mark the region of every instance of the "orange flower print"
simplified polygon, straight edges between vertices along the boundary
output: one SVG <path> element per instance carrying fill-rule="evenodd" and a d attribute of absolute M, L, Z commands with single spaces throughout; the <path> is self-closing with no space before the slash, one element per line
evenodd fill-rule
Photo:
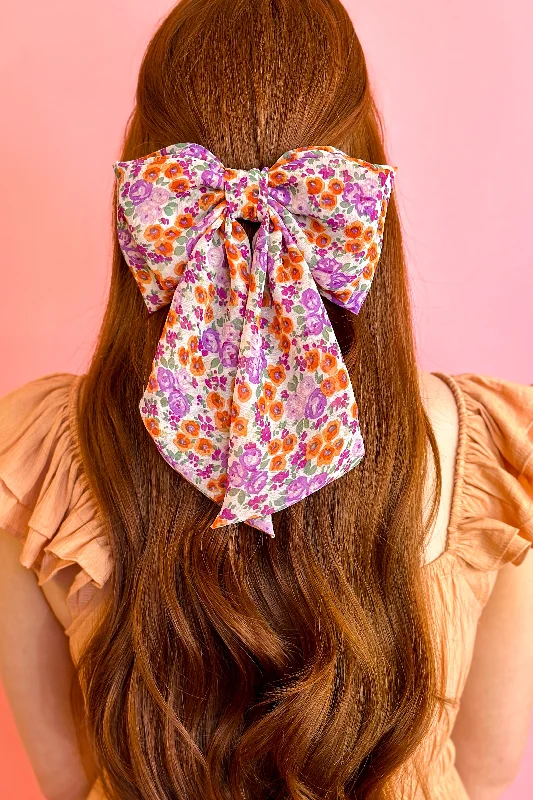
<path fill-rule="evenodd" d="M 325 227 L 319 220 L 313 219 L 312 219 L 309 224 L 310 228 L 316 233 L 321 233 L 325 231 Z"/>
<path fill-rule="evenodd" d="M 272 471 L 280 471 L 286 467 L 286 463 L 285 456 L 281 454 L 276 454 L 271 460 L 269 468 Z"/>
<path fill-rule="evenodd" d="M 336 454 L 340 454 L 342 452 L 344 445 L 344 439 L 341 437 L 333 441 L 332 445 L 336 453 Z"/>
<path fill-rule="evenodd" d="M 348 389 L 347 388 L 349 384 L 349 379 L 347 371 L 344 368 L 339 370 L 335 376 L 336 391 Z"/>
<path fill-rule="evenodd" d="M 319 351 L 316 349 L 312 349 L 305 353 L 306 367 L 308 371 L 314 371 L 318 368 L 319 362 Z"/>
<path fill-rule="evenodd" d="M 200 355 L 191 357 L 190 368 L 190 372 L 195 376 L 199 376 L 205 373 L 205 367 L 202 356 Z"/>
<path fill-rule="evenodd" d="M 224 178 L 228 181 L 230 181 L 238 176 L 236 170 L 230 168 L 226 168 L 224 171 Z"/>
<path fill-rule="evenodd" d="M 147 270 L 141 268 L 136 271 L 135 275 L 136 279 L 142 283 L 146 283 L 150 282 L 151 278 L 150 272 Z"/>
<path fill-rule="evenodd" d="M 279 344 L 280 348 L 283 353 L 289 353 L 291 346 L 291 342 L 289 338 L 289 337 L 284 334 L 283 334 L 280 339 Z"/>
<path fill-rule="evenodd" d="M 293 245 L 289 245 L 287 249 L 287 254 L 291 262 L 292 263 L 296 264 L 303 261 L 304 257 L 302 253 L 299 248 Z"/>
<path fill-rule="evenodd" d="M 190 438 L 186 434 L 182 432 L 178 432 L 173 440 L 175 445 L 180 451 L 185 452 L 190 450 L 192 442 Z"/>
<path fill-rule="evenodd" d="M 158 420 L 154 418 L 147 418 L 144 420 L 144 424 L 149 433 L 154 437 L 160 436 L 160 432 Z"/>
<path fill-rule="evenodd" d="M 217 429 L 225 431 L 229 430 L 230 424 L 230 416 L 228 410 L 221 410 L 215 412 L 214 422 Z"/>
<path fill-rule="evenodd" d="M 172 242 L 176 240 L 181 234 L 180 230 L 174 226 L 172 226 L 164 231 L 164 238 Z"/>
<path fill-rule="evenodd" d="M 259 412 L 263 415 L 267 414 L 268 409 L 268 404 L 266 399 L 262 394 L 257 401 L 257 405 Z"/>
<path fill-rule="evenodd" d="M 239 298 L 237 293 L 236 293 L 234 289 L 230 289 L 230 294 L 229 305 L 233 307 L 237 306 L 239 302 Z M 230 269 L 230 273 L 231 275 L 231 271 Z"/>
<path fill-rule="evenodd" d="M 320 389 L 323 394 L 327 397 L 331 396 L 335 393 L 336 389 L 336 382 L 334 377 L 325 377 L 322 381 L 320 385 Z"/>
<path fill-rule="evenodd" d="M 204 316 L 204 320 L 207 324 L 208 323 L 212 321 L 214 317 L 214 314 L 213 309 L 211 305 L 208 305 L 205 309 Z"/>
<path fill-rule="evenodd" d="M 251 389 L 248 383 L 245 382 L 238 385 L 237 392 L 238 399 L 242 402 L 246 402 L 250 399 L 252 394 Z"/>
<path fill-rule="evenodd" d="M 294 324 L 291 318 L 287 316 L 283 316 L 280 321 L 282 331 L 286 334 L 290 334 L 294 329 Z"/>
<path fill-rule="evenodd" d="M 244 241 L 246 237 L 246 233 L 244 229 L 240 223 L 236 219 L 232 223 L 232 234 L 235 239 L 240 242 Z"/>
<path fill-rule="evenodd" d="M 354 402 L 351 407 L 350 411 L 351 415 L 354 419 L 358 419 L 358 406 L 356 402 Z"/>
<path fill-rule="evenodd" d="M 226 473 L 222 473 L 219 477 L 217 483 L 218 487 L 223 490 L 227 489 L 229 482 L 228 474 Z"/>
<path fill-rule="evenodd" d="M 152 183 L 156 181 L 160 174 L 160 167 L 154 164 L 149 166 L 144 170 L 143 174 L 143 178 L 147 181 Z"/>
<path fill-rule="evenodd" d="M 316 243 L 319 248 L 327 248 L 328 246 L 331 242 L 331 237 L 328 235 L 324 233 L 325 234 L 319 234 L 316 238 Z"/>
<path fill-rule="evenodd" d="M 273 383 L 278 386 L 284 382 L 286 376 L 285 369 L 282 364 L 279 364 L 274 366 L 275 365 L 268 366 L 267 370 L 270 378 Z"/>
<path fill-rule="evenodd" d="M 189 337 L 188 344 L 188 348 L 191 353 L 196 353 L 198 350 L 198 338 L 196 335 L 192 335 L 194 336 Z"/>
<path fill-rule="evenodd" d="M 176 264 L 174 268 L 174 272 L 177 276 L 181 277 L 183 274 L 187 265 L 187 261 L 181 261 Z"/>
<path fill-rule="evenodd" d="M 196 443 L 194 448 L 196 453 L 200 455 L 207 456 L 211 455 L 214 451 L 214 447 L 208 439 L 204 438 L 199 438 Z"/>
<path fill-rule="evenodd" d="M 183 174 L 183 170 L 180 164 L 173 162 L 171 162 L 164 171 L 164 175 L 171 180 L 175 179 Z"/>
<path fill-rule="evenodd" d="M 344 231 L 345 235 L 349 238 L 358 238 L 362 236 L 364 227 L 362 221 L 354 221 L 344 227 Z"/>
<path fill-rule="evenodd" d="M 190 182 L 186 177 L 182 177 L 178 179 L 171 182 L 169 186 L 170 191 L 176 194 L 184 193 L 188 191 L 190 187 Z"/>
<path fill-rule="evenodd" d="M 323 443 L 321 434 L 317 434 L 311 438 L 306 447 L 306 459 L 309 460 L 314 458 L 319 452 L 322 447 Z"/>
<path fill-rule="evenodd" d="M 337 178 L 333 178 L 328 181 L 328 188 L 333 194 L 338 195 L 342 194 L 344 187 L 344 182 Z"/>
<path fill-rule="evenodd" d="M 191 227 L 193 223 L 193 216 L 189 213 L 179 215 L 176 219 L 176 224 L 183 229 L 186 229 Z"/>
<path fill-rule="evenodd" d="M 248 420 L 242 417 L 238 417 L 233 424 L 233 430 L 237 436 L 246 436 L 247 434 Z"/>
<path fill-rule="evenodd" d="M 144 238 L 148 241 L 157 241 L 161 236 L 163 228 L 159 225 L 150 225 L 145 229 L 144 234 Z"/>
<path fill-rule="evenodd" d="M 336 454 L 335 449 L 332 444 L 326 444 L 322 449 L 318 455 L 317 462 L 318 466 L 326 465 L 330 464 Z"/>
<path fill-rule="evenodd" d="M 377 259 L 378 255 L 378 251 L 377 247 L 375 243 L 373 243 L 370 247 L 367 252 L 368 259 L 372 261 Z"/>
<path fill-rule="evenodd" d="M 311 243 L 315 242 L 315 236 L 312 231 L 308 230 L 309 229 L 304 229 L 303 232 L 309 242 Z"/>
<path fill-rule="evenodd" d="M 291 452 L 297 444 L 297 438 L 295 434 L 289 434 L 283 439 L 283 443 L 282 445 L 284 452 Z"/>
<path fill-rule="evenodd" d="M 269 402 L 273 401 L 276 395 L 277 389 L 272 383 L 266 382 L 263 390 L 266 398 Z"/>
<path fill-rule="evenodd" d="M 217 392 L 212 391 L 207 394 L 206 400 L 208 407 L 212 410 L 220 410 L 224 408 L 225 404 L 224 398 Z"/>
<path fill-rule="evenodd" d="M 377 228 L 377 233 L 380 237 L 383 233 L 384 229 L 384 221 L 381 217 L 378 221 Z"/>
<path fill-rule="evenodd" d="M 270 324 L 268 329 L 275 337 L 279 337 L 281 334 L 281 325 L 280 321 L 278 317 L 275 317 L 271 323 Z"/>
<path fill-rule="evenodd" d="M 362 237 L 365 243 L 369 244 L 373 241 L 374 237 L 374 231 L 372 227 L 367 227 L 364 231 Z"/>
<path fill-rule="evenodd" d="M 291 278 L 289 270 L 283 266 L 278 266 L 276 272 L 276 279 L 278 283 L 286 283 L 290 282 Z"/>
<path fill-rule="evenodd" d="M 363 269 L 363 276 L 366 280 L 370 279 L 374 272 L 374 265 L 371 263 L 367 263 Z"/>
<path fill-rule="evenodd" d="M 270 417 L 275 421 L 279 421 L 282 418 L 284 406 L 282 400 L 276 400 L 270 404 L 269 413 Z"/>
<path fill-rule="evenodd" d="M 182 347 L 180 347 L 178 351 L 178 360 L 181 366 L 186 366 L 188 362 L 189 358 L 189 352 L 186 348 Z"/>
<path fill-rule="evenodd" d="M 197 285 L 194 289 L 194 294 L 197 301 L 199 303 L 202 305 L 206 303 L 208 299 L 207 291 L 201 287 Z"/>
<path fill-rule="evenodd" d="M 152 392 L 154 392 L 158 390 L 159 386 L 158 387 L 158 382 L 156 376 L 152 370 L 152 372 L 149 378 L 148 385 L 148 389 Z"/>
<path fill-rule="evenodd" d="M 200 425 L 194 420 L 183 420 L 180 426 L 181 430 L 185 432 L 188 436 L 196 437 L 200 432 Z"/>
<path fill-rule="evenodd" d="M 280 451 L 282 447 L 282 443 L 280 439 L 277 438 L 270 441 L 267 446 L 268 452 L 270 455 L 274 455 Z"/>
<path fill-rule="evenodd" d="M 283 184 L 287 183 L 289 178 L 288 173 L 281 169 L 276 169 L 275 171 L 269 174 L 269 186 L 277 187 Z"/>
<path fill-rule="evenodd" d="M 240 409 L 238 405 L 239 404 L 233 403 L 231 407 L 230 413 L 230 417 L 232 424 L 240 415 Z"/>
<path fill-rule="evenodd" d="M 242 258 L 242 255 L 239 249 L 230 241 L 226 239 L 224 243 L 227 256 L 230 262 L 236 261 Z"/>
<path fill-rule="evenodd" d="M 332 354 L 328 353 L 323 353 L 320 362 L 321 369 L 328 374 L 335 370 L 337 365 L 337 361 L 336 357 Z"/>
<path fill-rule="evenodd" d="M 173 247 L 171 243 L 167 241 L 158 241 L 154 247 L 155 252 L 165 257 L 169 257 L 173 252 Z"/>
<path fill-rule="evenodd" d="M 301 279 L 303 275 L 303 271 L 302 267 L 297 264 L 292 264 L 289 270 L 290 279 L 295 282 Z"/>
<path fill-rule="evenodd" d="M 273 301 L 273 305 L 275 312 L 278 317 L 282 317 L 284 313 L 284 309 L 282 304 L 278 301 Z"/>
<path fill-rule="evenodd" d="M 323 192 L 319 198 L 319 206 L 327 210 L 332 210 L 336 207 L 337 203 L 337 199 L 336 195 L 330 192 Z"/>
<path fill-rule="evenodd" d="M 306 178 L 306 184 L 307 192 L 311 195 L 316 195 L 321 193 L 324 187 L 324 181 L 319 176 L 315 175 L 315 176 Z"/>
<path fill-rule="evenodd" d="M 344 244 L 344 248 L 345 252 L 353 253 L 357 253 L 363 250 L 363 245 L 361 240 L 347 240 Z"/>
<path fill-rule="evenodd" d="M 331 420 L 326 426 L 324 433 L 324 439 L 327 441 L 331 441 L 338 435 L 340 428 L 340 422 L 337 420 Z"/>
<path fill-rule="evenodd" d="M 167 314 L 166 323 L 167 327 L 171 328 L 175 326 L 178 318 L 175 310 L 171 308 L 168 312 Z"/>

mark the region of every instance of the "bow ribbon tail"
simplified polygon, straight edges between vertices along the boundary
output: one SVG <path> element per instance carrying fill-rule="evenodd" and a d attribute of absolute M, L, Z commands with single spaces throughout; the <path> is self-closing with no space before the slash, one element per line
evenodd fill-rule
<path fill-rule="evenodd" d="M 249 252 L 237 262 L 238 277 L 243 280 L 247 295 L 240 309 L 243 322 L 233 391 L 228 459 L 228 484 L 221 511 L 211 527 L 215 528 L 242 521 L 274 537 L 271 514 L 259 513 L 258 508 L 264 505 L 268 497 L 267 493 L 270 431 L 269 419 L 258 406 L 262 391 L 262 376 L 267 364 L 264 331 L 268 323 L 263 314 L 264 293 L 269 247 L 269 221 L 266 215 L 257 233 L 251 264 Z M 233 224 L 232 235 L 236 232 Z"/>

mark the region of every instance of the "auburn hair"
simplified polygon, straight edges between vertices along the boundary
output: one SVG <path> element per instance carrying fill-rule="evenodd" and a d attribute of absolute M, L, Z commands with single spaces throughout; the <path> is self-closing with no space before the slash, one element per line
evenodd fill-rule
<path fill-rule="evenodd" d="M 73 699 L 78 725 L 89 744 L 107 796 L 113 800 L 176 798 L 180 800 L 336 800 L 399 797 L 395 784 L 406 762 L 414 763 L 440 704 L 446 703 L 423 572 L 425 535 L 438 510 L 441 476 L 437 444 L 421 398 L 400 221 L 393 190 L 386 218 L 382 252 L 370 292 L 358 316 L 325 301 L 355 390 L 366 454 L 359 466 L 302 501 L 274 515 L 274 540 L 245 524 L 210 529 L 219 507 L 174 471 L 159 454 L 140 417 L 139 406 L 168 309 L 149 314 L 115 237 L 109 301 L 79 402 L 79 443 L 84 470 L 107 529 L 113 568 L 105 609 L 77 665 L 78 684 Z M 386 164 L 382 122 L 371 93 L 364 55 L 349 16 L 339 0 L 182 0 L 160 25 L 147 48 L 140 70 L 135 106 L 127 127 L 121 158 L 128 161 L 178 142 L 196 142 L 208 148 L 228 167 L 242 169 L 272 165 L 285 151 L 302 146 L 332 145 L 372 163 Z M 433 501 L 425 520 L 424 489 L 431 456 L 435 465 Z M 251 240 L 258 223 L 242 222 Z"/>

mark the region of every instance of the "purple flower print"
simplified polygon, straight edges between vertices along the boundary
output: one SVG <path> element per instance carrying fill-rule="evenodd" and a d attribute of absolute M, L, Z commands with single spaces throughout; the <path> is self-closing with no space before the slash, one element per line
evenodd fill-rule
<path fill-rule="evenodd" d="M 254 470 L 259 464 L 261 460 L 261 451 L 255 443 L 247 443 L 244 448 L 244 452 L 239 458 L 240 463 L 248 470 Z"/>
<path fill-rule="evenodd" d="M 326 405 L 326 398 L 318 386 L 311 394 L 308 399 L 305 408 L 305 416 L 311 419 L 318 419 L 323 412 Z"/>
<path fill-rule="evenodd" d="M 286 498 L 288 503 L 293 503 L 302 499 L 307 492 L 308 486 L 307 478 L 303 475 L 294 479 L 287 488 Z"/>
<path fill-rule="evenodd" d="M 305 323 L 305 336 L 317 336 L 322 332 L 324 325 L 323 319 L 317 314 L 313 314 L 306 318 Z"/>
<path fill-rule="evenodd" d="M 117 232 L 118 236 L 118 240 L 120 245 L 123 250 L 130 243 L 132 238 L 131 233 L 127 230 L 123 228 L 119 228 Z"/>
<path fill-rule="evenodd" d="M 128 261 L 132 266 L 144 268 L 146 267 L 146 260 L 137 250 L 128 248 L 123 252 Z"/>
<path fill-rule="evenodd" d="M 207 169 L 202 171 L 201 176 L 201 180 L 204 185 L 216 189 L 221 189 L 223 185 L 224 179 L 223 175 L 220 171 L 216 171 L 212 169 Z"/>
<path fill-rule="evenodd" d="M 221 355 L 221 362 L 224 367 L 234 367 L 237 365 L 238 357 L 238 348 L 236 344 L 229 341 L 225 341 L 222 345 L 220 353 Z"/>
<path fill-rule="evenodd" d="M 157 379 L 159 387 L 164 391 L 168 391 L 169 389 L 173 389 L 175 385 L 175 378 L 174 373 L 170 370 L 163 367 L 158 367 L 157 372 Z"/>
<path fill-rule="evenodd" d="M 171 196 L 169 191 L 163 187 L 154 187 L 150 199 L 152 204 L 156 205 L 160 207 L 164 206 L 169 200 Z"/>
<path fill-rule="evenodd" d="M 261 491 L 267 483 L 268 477 L 267 473 L 263 471 L 257 471 L 259 472 L 254 472 L 249 475 L 244 484 L 245 490 L 251 494 L 255 494 Z"/>
<path fill-rule="evenodd" d="M 307 288 L 302 294 L 301 300 L 302 304 L 308 311 L 315 312 L 319 310 L 321 306 L 321 300 L 319 295 L 317 291 L 312 288 Z"/>
<path fill-rule="evenodd" d="M 151 183 L 141 179 L 134 182 L 130 188 L 129 195 L 131 200 L 136 207 L 149 198 L 152 192 L 153 187 Z"/>
<path fill-rule="evenodd" d="M 151 202 L 143 203 L 137 207 L 137 218 L 141 224 L 146 225 L 151 223 L 157 220 L 159 216 L 160 209 L 155 205 Z"/>
<path fill-rule="evenodd" d="M 364 188 L 360 182 L 354 182 L 352 183 L 346 183 L 343 192 L 343 199 L 353 204 L 360 215 L 369 217 L 372 221 L 377 218 L 377 203 L 375 198 L 370 194 L 365 194 Z M 366 189 L 370 190 L 369 184 Z"/>
<path fill-rule="evenodd" d="M 219 334 L 215 329 L 211 328 L 207 328 L 202 335 L 201 340 L 201 347 L 208 353 L 218 353 L 220 344 L 220 338 Z"/>
<path fill-rule="evenodd" d="M 234 487 L 238 488 L 242 486 L 248 474 L 247 470 L 240 461 L 234 460 L 231 464 L 228 470 L 228 477 L 230 485 Z"/>
<path fill-rule="evenodd" d="M 305 408 L 309 397 L 315 387 L 315 381 L 309 376 L 305 376 L 300 382 L 297 387 L 295 392 L 288 396 L 285 406 L 285 412 L 288 419 L 292 421 L 298 420 L 303 418 L 305 412 Z"/>
<path fill-rule="evenodd" d="M 179 419 L 183 418 L 190 410 L 190 405 L 184 394 L 179 389 L 174 389 L 170 391 L 168 398 L 169 400 L 169 407 L 172 413 Z"/>
<path fill-rule="evenodd" d="M 317 474 L 311 477 L 309 481 L 309 489 L 311 493 L 319 489 L 327 483 L 328 479 L 328 475 L 325 471 L 324 473 Z"/>
<path fill-rule="evenodd" d="M 267 364 L 267 361 L 263 351 L 261 349 L 257 354 L 246 358 L 245 367 L 245 371 L 251 384 L 257 385 L 260 381 L 260 377 Z"/>
<path fill-rule="evenodd" d="M 285 186 L 279 186 L 277 187 L 269 187 L 269 197 L 273 199 L 282 205 L 287 206 L 290 202 L 291 198 L 291 194 L 289 189 Z"/>
<path fill-rule="evenodd" d="M 348 303 L 346 303 L 346 307 L 351 311 L 356 314 L 358 314 L 361 308 L 363 302 L 369 290 L 364 291 L 354 292 L 349 299 Z"/>

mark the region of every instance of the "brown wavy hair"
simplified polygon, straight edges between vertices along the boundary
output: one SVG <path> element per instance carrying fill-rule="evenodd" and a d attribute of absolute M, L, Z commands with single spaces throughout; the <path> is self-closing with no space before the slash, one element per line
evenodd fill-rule
<path fill-rule="evenodd" d="M 355 389 L 366 453 L 360 466 L 300 502 L 274 515 L 275 540 L 243 524 L 211 530 L 218 507 L 174 471 L 160 456 L 142 422 L 138 408 L 168 309 L 149 314 L 115 239 L 110 295 L 102 327 L 80 398 L 79 439 L 85 472 L 109 532 L 113 571 L 105 612 L 78 664 L 77 717 L 95 759 L 107 796 L 113 800 L 177 798 L 181 800 L 333 800 L 399 797 L 394 781 L 408 760 L 413 765 L 443 694 L 422 566 L 426 528 L 436 515 L 442 481 L 436 441 L 421 399 L 400 222 L 394 191 L 387 212 L 382 253 L 369 295 L 357 317 L 325 301 Z M 148 45 L 140 71 L 134 111 L 129 119 L 121 158 L 126 161 L 178 142 L 196 142 L 210 149 L 226 166 L 241 169 L 270 166 L 288 149 L 329 144 L 376 164 L 390 163 L 384 151 L 382 122 L 371 94 L 363 52 L 347 12 L 338 0 L 182 0 L 162 23 Z M 435 491 L 427 522 L 424 518 L 424 490 L 430 452 L 435 464 Z M 251 238 L 257 224 L 242 222 Z"/>

